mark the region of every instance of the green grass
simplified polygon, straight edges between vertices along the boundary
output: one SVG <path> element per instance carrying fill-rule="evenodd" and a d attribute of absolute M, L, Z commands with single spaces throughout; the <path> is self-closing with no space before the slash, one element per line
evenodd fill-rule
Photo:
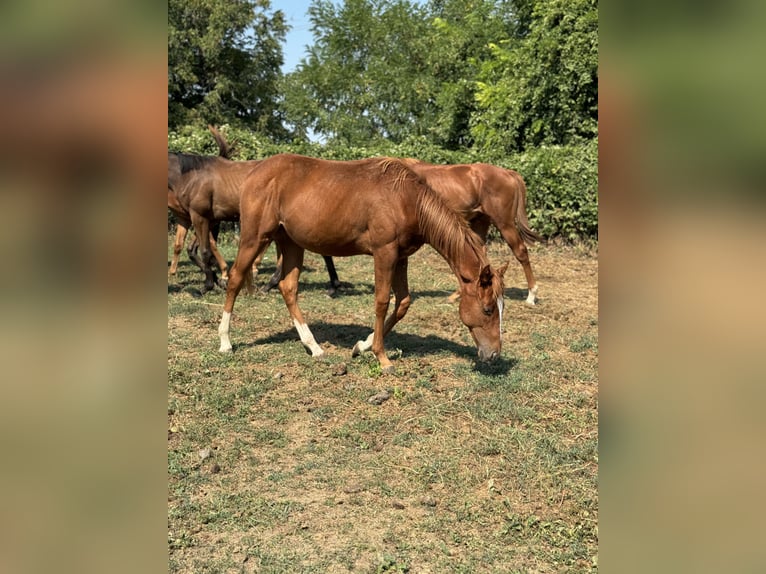
<path fill-rule="evenodd" d="M 520 266 L 512 259 L 506 278 L 507 294 L 502 359 L 490 365 L 478 364 L 469 334 L 446 299 L 457 283 L 443 260 L 426 246 L 410 259 L 410 285 L 415 299 L 408 315 L 387 338 L 386 347 L 397 373 L 383 376 L 372 354 L 351 359 L 351 346 L 369 334 L 373 320 L 372 258 L 358 257 L 336 260 L 341 280 L 351 285 L 333 300 L 325 295 L 327 278 L 321 258 L 308 253 L 298 301 L 315 336 L 327 355 L 316 361 L 304 351 L 278 292 L 237 298 L 232 325 L 233 354 L 219 354 L 217 331 L 224 295 L 220 289 L 201 295 L 202 274 L 183 258 L 177 276 L 168 279 L 168 543 L 170 572 L 593 572 L 597 570 L 598 368 L 597 259 L 583 250 L 533 246 L 529 250 L 540 285 L 540 303 L 532 309 L 523 304 L 526 291 Z M 506 246 L 491 244 L 490 259 L 499 264 L 512 257 Z M 366 399 L 387 388 L 392 396 L 375 406 Z M 258 278 L 262 284 L 273 271 L 273 257 L 268 258 Z M 225 239 L 220 243 L 227 260 L 232 261 L 237 248 Z M 335 374 L 343 362 L 346 374 Z"/>

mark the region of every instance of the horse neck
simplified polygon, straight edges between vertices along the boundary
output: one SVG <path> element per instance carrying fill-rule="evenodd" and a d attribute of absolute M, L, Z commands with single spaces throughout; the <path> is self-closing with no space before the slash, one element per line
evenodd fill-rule
<path fill-rule="evenodd" d="M 458 276 L 472 279 L 477 278 L 480 271 L 487 263 L 479 237 L 472 232 L 464 220 L 447 206 L 430 188 L 425 188 L 418 196 L 418 213 L 421 232 L 425 240 L 448 262 L 454 273 Z"/>

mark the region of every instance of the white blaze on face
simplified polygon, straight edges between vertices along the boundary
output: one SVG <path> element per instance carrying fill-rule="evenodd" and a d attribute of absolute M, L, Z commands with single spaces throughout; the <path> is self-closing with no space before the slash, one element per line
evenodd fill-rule
<path fill-rule="evenodd" d="M 501 296 L 499 296 L 497 300 L 497 304 L 499 312 L 500 332 L 502 334 L 503 309 L 504 303 L 502 294 Z"/>

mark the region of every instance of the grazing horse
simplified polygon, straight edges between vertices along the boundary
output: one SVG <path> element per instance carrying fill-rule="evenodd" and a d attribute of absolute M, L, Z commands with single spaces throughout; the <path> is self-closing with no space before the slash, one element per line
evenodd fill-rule
<path fill-rule="evenodd" d="M 218 156 L 207 156 L 168 151 L 168 163 L 169 185 L 183 210 L 187 212 L 189 220 L 194 227 L 199 245 L 199 253 L 189 253 L 190 257 L 198 264 L 205 274 L 204 290 L 207 291 L 213 288 L 217 281 L 212 265 L 214 254 L 210 236 L 211 231 L 216 232 L 216 224 L 221 221 L 235 221 L 239 219 L 241 186 L 247 175 L 262 160 L 232 161 L 223 156 L 228 155 L 228 146 L 215 129 L 210 127 L 222 153 Z M 332 261 L 328 256 L 325 261 L 330 279 L 330 295 L 340 284 Z"/>
<path fill-rule="evenodd" d="M 525 242 L 542 241 L 542 237 L 530 229 L 526 213 L 526 186 L 521 176 L 515 171 L 483 163 L 450 165 L 436 165 L 406 158 L 405 163 L 416 173 L 421 176 L 432 189 L 437 192 L 448 206 L 462 215 L 473 229 L 485 242 L 490 224 L 494 224 L 523 268 L 528 286 L 527 304 L 534 305 L 538 288 L 531 266 Z"/>
<path fill-rule="evenodd" d="M 461 296 L 459 315 L 474 339 L 480 361 L 493 360 L 500 355 L 504 268 L 493 270 L 487 260 L 481 239 L 418 176 L 397 159 L 379 158 L 351 161 L 331 161 L 290 154 L 281 154 L 262 161 L 249 175 L 243 185 L 241 205 L 241 237 L 238 253 L 231 269 L 219 333 L 222 352 L 232 351 L 229 335 L 231 314 L 246 270 L 273 239 L 281 246 L 283 271 L 279 288 L 303 344 L 315 357 L 323 354 L 307 325 L 297 304 L 298 281 L 305 249 L 331 256 L 373 255 L 375 288 L 375 320 L 373 333 L 365 340 L 356 342 L 351 356 L 371 349 L 385 373 L 394 369 L 385 352 L 383 338 L 406 313 L 411 301 L 407 276 L 408 258 L 425 243 L 432 245 L 449 264 L 459 281 Z M 393 313 L 386 319 L 392 288 L 395 298 Z"/>

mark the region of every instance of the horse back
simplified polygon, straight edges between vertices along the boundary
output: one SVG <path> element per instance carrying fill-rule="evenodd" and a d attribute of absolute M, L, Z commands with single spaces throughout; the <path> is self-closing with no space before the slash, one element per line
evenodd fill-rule
<path fill-rule="evenodd" d="M 378 159 L 347 161 L 333 161 L 290 154 L 281 154 L 265 160 L 249 174 L 244 184 L 241 205 L 244 218 L 269 222 L 271 229 L 280 224 L 290 238 L 304 248 L 326 255 L 340 256 L 370 253 L 380 246 L 397 240 L 399 231 L 409 238 L 417 232 L 416 195 L 409 190 L 407 181 L 401 186 L 394 175 L 386 170 Z"/>
<path fill-rule="evenodd" d="M 410 166 L 417 174 L 424 178 L 426 182 L 442 199 L 452 210 L 461 214 L 465 219 L 470 221 L 476 214 L 481 212 L 481 191 L 482 187 L 480 175 L 469 164 L 443 165 L 421 163 Z"/>

